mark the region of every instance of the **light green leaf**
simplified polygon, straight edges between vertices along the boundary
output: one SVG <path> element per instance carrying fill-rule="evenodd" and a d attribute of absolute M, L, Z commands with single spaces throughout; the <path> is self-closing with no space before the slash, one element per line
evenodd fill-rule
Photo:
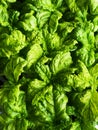
<path fill-rule="evenodd" d="M 96 65 L 90 68 L 90 73 L 92 77 L 92 88 L 95 90 L 97 90 L 98 86 L 98 64 L 94 64 Z"/>
<path fill-rule="evenodd" d="M 53 5 L 51 1 L 52 0 L 38 0 L 36 3 L 36 0 L 33 0 L 35 4 L 35 5 L 38 9 L 40 9 L 38 8 L 43 9 L 51 11 L 54 10 Z"/>
<path fill-rule="evenodd" d="M 90 4 L 89 7 L 90 5 L 90 10 L 92 14 L 98 14 L 98 1 L 96 0 L 89 0 Z"/>
<path fill-rule="evenodd" d="M 46 83 L 50 83 L 49 82 L 51 78 L 51 74 L 49 66 L 44 64 L 40 62 L 39 61 L 36 65 L 36 71 L 42 80 L 46 82 Z"/>
<path fill-rule="evenodd" d="M 8 14 L 6 6 L 2 5 L 0 5 L 0 24 L 3 26 L 8 26 L 9 25 L 8 20 L 9 17 Z"/>
<path fill-rule="evenodd" d="M 33 112 L 35 117 L 40 117 L 35 119 L 38 119 L 35 121 L 40 122 L 52 122 L 52 121 L 54 117 L 55 112 L 54 114 L 54 108 L 53 95 L 52 90 L 53 92 L 53 86 L 51 85 L 49 86 L 47 86 L 37 93 L 33 99 L 32 100 L 32 112 Z"/>
<path fill-rule="evenodd" d="M 80 98 L 80 100 L 84 105 L 83 110 L 82 108 L 81 115 L 82 115 L 84 120 L 87 121 L 85 120 L 90 121 L 95 121 L 95 120 L 98 116 L 98 102 L 97 101 L 98 97 L 98 93 L 95 91 L 91 92 L 89 91 L 88 90 L 84 96 Z"/>
<path fill-rule="evenodd" d="M 80 60 L 84 62 L 87 67 L 91 66 L 95 61 L 95 53 L 93 49 L 92 48 L 88 48 L 92 46 L 89 45 L 88 47 L 83 47 L 81 49 L 77 50 L 76 54 L 77 56 L 77 58 L 78 56 Z"/>
<path fill-rule="evenodd" d="M 29 83 L 28 90 L 28 95 L 32 97 L 36 96 L 34 95 L 36 94 L 47 85 L 46 84 L 44 81 L 36 79 L 35 79 Z"/>
<path fill-rule="evenodd" d="M 61 71 L 65 69 L 69 69 L 68 68 L 72 63 L 72 59 L 70 53 L 71 52 L 62 51 L 56 55 L 53 60 L 51 65 L 51 69 L 54 75 Z"/>
<path fill-rule="evenodd" d="M 77 122 L 73 122 L 71 127 L 70 130 L 81 130 L 80 124 L 77 120 Z"/>
<path fill-rule="evenodd" d="M 12 2 L 16 2 L 16 0 L 7 0 L 7 2 L 14 3 Z"/>
<path fill-rule="evenodd" d="M 25 100 L 25 94 L 24 92 L 20 90 L 20 86 L 22 85 L 19 84 L 15 86 L 15 84 L 11 84 L 7 82 L 6 82 L 3 87 L 5 88 L 1 89 L 0 90 L 1 95 L 0 98 L 1 106 L 2 106 L 4 111 L 3 115 L 4 114 L 6 113 L 6 117 L 7 116 L 11 118 L 13 118 L 17 117 L 21 118 L 21 116 L 22 116 L 26 117 L 27 115 Z M 6 119 L 6 123 L 8 123 L 7 121 Z M 4 95 L 6 96 L 3 96 Z"/>
<path fill-rule="evenodd" d="M 77 75 L 73 75 L 73 78 L 74 82 L 73 80 L 74 84 L 73 86 L 75 89 L 82 90 L 86 88 L 91 86 L 92 81 L 92 77 L 89 72 L 84 63 L 80 61 L 78 61 L 79 65 L 78 63 L 79 67 Z"/>
<path fill-rule="evenodd" d="M 37 26 L 37 22 L 36 19 L 33 14 L 35 12 L 33 11 L 30 12 L 23 15 L 25 16 L 22 16 L 21 21 L 19 23 L 20 28 L 21 27 L 26 31 L 30 31 L 34 30 Z"/>
<path fill-rule="evenodd" d="M 76 0 L 67 0 L 66 3 L 70 10 L 73 12 L 77 11 L 77 5 L 75 1 Z"/>
<path fill-rule="evenodd" d="M 72 100 L 73 100 L 73 104 L 77 110 L 78 113 L 81 117 L 83 122 L 88 121 L 86 122 L 91 122 L 95 121 L 98 116 L 98 104 L 97 100 L 98 94 L 96 90 L 92 90 L 91 92 L 91 90 L 87 90 L 87 91 L 80 93 L 75 93 Z"/>
<path fill-rule="evenodd" d="M 35 63 L 36 61 L 37 63 L 37 61 L 42 55 L 43 51 L 40 45 L 36 43 L 37 44 L 35 44 L 31 46 L 29 51 L 27 53 L 26 59 L 28 63 L 27 66 L 28 68 L 32 67 L 30 66 Z"/>
<path fill-rule="evenodd" d="M 58 11 L 54 11 L 50 18 L 49 23 L 50 32 L 53 33 L 57 31 L 58 24 L 60 19 L 61 19 L 62 15 L 62 13 Z"/>
<path fill-rule="evenodd" d="M 23 69 L 26 65 L 27 63 L 23 58 L 19 57 L 13 57 L 7 64 L 5 68 L 4 73 L 7 79 L 9 79 L 11 81 L 16 81 L 16 83 L 19 79 L 19 77 L 24 70 Z"/>
<path fill-rule="evenodd" d="M 46 37 L 47 47 L 49 52 L 51 53 L 52 50 L 58 50 L 59 49 L 61 45 L 61 41 L 59 35 L 56 33 L 53 34 L 47 33 Z"/>
<path fill-rule="evenodd" d="M 98 31 L 98 16 L 97 16 L 96 17 L 95 16 L 93 20 L 94 28 L 94 32 Z"/>
<path fill-rule="evenodd" d="M 0 47 L 1 53 L 0 51 L 0 56 L 5 56 L 9 58 L 10 58 L 11 55 L 16 55 L 14 54 L 19 53 L 19 51 L 23 48 L 25 47 L 23 46 L 26 46 L 25 40 L 25 36 L 24 33 L 23 35 L 21 31 L 17 30 L 13 30 L 9 36 L 7 33 L 5 33 L 1 34 L 1 38 L 0 36 L 1 42 Z"/>
<path fill-rule="evenodd" d="M 53 91 L 54 89 L 53 93 L 54 97 L 54 102 L 55 116 L 56 120 L 55 118 L 56 121 L 62 121 L 60 120 L 65 121 L 69 121 L 69 117 L 66 112 L 66 106 L 68 102 L 68 98 L 64 92 L 62 87 L 61 86 L 61 85 L 56 84 L 55 86 L 54 84 L 54 88 Z"/>
<path fill-rule="evenodd" d="M 95 36 L 95 49 L 96 49 L 96 51 L 98 50 L 98 35 Z M 96 53 L 98 53 L 96 52 Z"/>
<path fill-rule="evenodd" d="M 48 21 L 51 14 L 51 12 L 46 10 L 42 10 L 37 13 L 38 24 L 39 28 L 41 28 L 45 25 L 43 24 L 46 24 L 47 20 Z"/>
<path fill-rule="evenodd" d="M 96 79 L 97 79 L 98 75 L 98 70 L 97 72 L 98 68 L 98 63 L 96 63 L 94 67 L 91 67 L 90 72 L 92 76 Z"/>

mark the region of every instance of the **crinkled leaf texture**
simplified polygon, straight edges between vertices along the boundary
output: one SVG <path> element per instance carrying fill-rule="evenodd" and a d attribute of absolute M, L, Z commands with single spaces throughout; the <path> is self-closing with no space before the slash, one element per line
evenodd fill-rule
<path fill-rule="evenodd" d="M 19 77 L 24 70 L 23 69 L 26 65 L 27 64 L 26 60 L 22 59 L 24 58 L 18 57 L 13 57 L 7 64 L 4 71 L 6 78 L 8 78 L 10 80 L 14 81 L 18 81 L 19 79 Z"/>
<path fill-rule="evenodd" d="M 96 0 L 37 0 L 1 0 L 0 3 L 0 130 L 97 130 L 98 122 L 98 1 Z"/>

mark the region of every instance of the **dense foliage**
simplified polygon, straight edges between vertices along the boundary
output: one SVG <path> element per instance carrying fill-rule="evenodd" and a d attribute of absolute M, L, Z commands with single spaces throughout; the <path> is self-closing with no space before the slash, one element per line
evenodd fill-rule
<path fill-rule="evenodd" d="M 97 130 L 98 124 L 98 0 L 0 0 L 0 85 L 0 130 Z"/>

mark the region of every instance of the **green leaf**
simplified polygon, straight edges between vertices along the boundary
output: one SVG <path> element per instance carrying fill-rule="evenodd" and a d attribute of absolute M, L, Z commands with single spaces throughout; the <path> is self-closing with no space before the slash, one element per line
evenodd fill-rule
<path fill-rule="evenodd" d="M 86 123 L 84 122 L 88 122 L 91 123 L 95 121 L 96 119 L 97 117 L 98 119 L 98 102 L 97 101 L 98 95 L 97 91 L 93 90 L 95 91 L 89 90 L 86 91 L 82 93 L 75 93 L 72 100 L 73 100 L 73 104 L 77 110 L 78 114 L 82 117 L 79 119 L 81 119 L 84 124 Z"/>
<path fill-rule="evenodd" d="M 15 10 L 10 10 L 9 13 L 9 20 L 10 24 L 14 25 L 15 24 L 18 22 L 20 14 L 20 12 Z"/>
<path fill-rule="evenodd" d="M 61 19 L 62 15 L 62 13 L 58 11 L 54 11 L 50 18 L 49 23 L 50 32 L 53 33 L 57 31 L 58 24 L 60 19 Z"/>
<path fill-rule="evenodd" d="M 52 0 L 38 0 L 36 3 L 36 0 L 33 0 L 35 5 L 38 9 L 40 9 L 38 8 L 43 9 L 51 11 L 54 10 L 53 5 L 51 1 Z"/>
<path fill-rule="evenodd" d="M 46 82 L 46 83 L 50 83 L 49 82 L 51 78 L 51 74 L 49 66 L 44 64 L 40 62 L 39 61 L 36 65 L 36 71 L 42 80 Z"/>
<path fill-rule="evenodd" d="M 19 57 L 13 57 L 7 64 L 5 68 L 4 73 L 7 79 L 9 79 L 11 81 L 16 81 L 16 83 L 19 79 L 20 74 L 21 75 L 24 70 L 23 69 L 26 65 L 27 63 L 23 58 Z"/>
<path fill-rule="evenodd" d="M 14 123 L 11 123 L 9 124 L 3 127 L 5 128 L 2 130 L 8 130 L 12 129 L 15 130 L 15 126 Z"/>
<path fill-rule="evenodd" d="M 70 10 L 73 12 L 77 11 L 77 5 L 75 1 L 76 0 L 67 0 L 66 3 Z"/>
<path fill-rule="evenodd" d="M 96 65 L 90 68 L 90 73 L 92 77 L 92 86 L 94 87 L 91 87 L 95 90 L 97 90 L 98 86 L 98 70 L 97 72 L 98 68 L 98 64 L 94 64 Z"/>
<path fill-rule="evenodd" d="M 47 85 L 46 84 L 44 81 L 36 79 L 35 79 L 29 83 L 28 90 L 28 95 L 32 97 L 36 96 L 34 95 L 36 94 Z"/>
<path fill-rule="evenodd" d="M 69 117 L 66 112 L 66 106 L 68 102 L 68 99 L 66 95 L 63 90 L 63 89 L 60 85 L 56 84 L 55 86 L 54 84 L 54 88 L 53 91 L 54 89 L 53 93 L 54 97 L 54 102 L 55 116 L 56 118 L 54 119 L 58 122 L 59 121 L 60 122 L 61 120 L 61 122 L 65 120 L 65 121 L 69 121 Z"/>
<path fill-rule="evenodd" d="M 80 123 L 78 122 L 73 122 L 71 127 L 70 130 L 81 130 Z"/>
<path fill-rule="evenodd" d="M 19 51 L 23 48 L 24 48 L 25 45 L 26 47 L 25 39 L 25 35 L 23 35 L 21 31 L 17 30 L 13 30 L 9 36 L 7 33 L 5 33 L 1 34 L 1 38 L 0 36 L 1 42 L 0 47 L 1 53 L 0 51 L 0 56 L 5 56 L 9 58 L 10 58 L 11 55 L 15 55 L 15 54 L 19 53 Z"/>
<path fill-rule="evenodd" d="M 93 20 L 94 28 L 94 32 L 98 31 L 98 16 L 97 16 L 96 17 L 95 16 Z"/>
<path fill-rule="evenodd" d="M 30 31 L 34 30 L 37 26 L 37 22 L 35 17 L 33 15 L 34 11 L 32 11 L 30 12 L 23 15 L 25 16 L 22 16 L 20 23 L 19 21 L 19 26 L 25 30 L 26 31 Z"/>
<path fill-rule="evenodd" d="M 0 0 L 0 130 L 68 130 L 96 130 L 98 125 L 98 66 L 98 4 L 97 0 L 38 0 Z"/>
<path fill-rule="evenodd" d="M 47 47 L 50 52 L 52 51 L 50 50 L 58 50 L 59 49 L 61 45 L 61 41 L 59 35 L 56 33 L 53 34 L 47 33 L 46 37 Z"/>
<path fill-rule="evenodd" d="M 92 76 L 96 79 L 97 79 L 98 75 L 98 70 L 97 72 L 98 66 L 98 64 L 95 64 L 95 66 L 91 67 L 90 72 Z"/>
<path fill-rule="evenodd" d="M 12 121 L 4 125 L 4 126 L 3 130 L 12 130 L 10 129 L 15 130 L 19 130 L 19 129 L 23 130 L 27 130 L 28 128 L 28 121 L 25 119 L 21 119 L 15 118 L 17 119 L 12 119 Z"/>
<path fill-rule="evenodd" d="M 63 70 L 68 69 L 68 68 L 72 63 L 72 59 L 70 53 L 71 52 L 62 51 L 56 55 L 53 59 L 51 66 L 51 69 L 54 75 Z"/>
<path fill-rule="evenodd" d="M 76 54 L 77 53 L 76 55 L 80 58 L 79 59 L 85 63 L 87 67 L 91 66 L 95 61 L 95 54 L 94 50 L 89 48 L 90 47 L 86 48 L 84 47 L 82 48 L 78 50 L 77 50 Z"/>
<path fill-rule="evenodd" d="M 36 61 L 37 63 L 37 61 L 42 55 L 43 51 L 40 45 L 36 43 L 37 44 L 35 44 L 31 46 L 29 51 L 27 53 L 26 59 L 28 63 L 27 66 L 28 68 L 32 67 L 30 66 L 35 63 Z"/>
<path fill-rule="evenodd" d="M 28 128 L 28 121 L 25 119 L 17 119 L 15 122 L 15 130 L 19 130 L 19 129 L 23 130 L 27 130 Z"/>
<path fill-rule="evenodd" d="M 51 14 L 51 12 L 46 10 L 40 10 L 40 12 L 39 10 L 37 14 L 38 24 L 39 28 L 41 28 L 45 25 L 43 24 L 46 24 L 49 19 L 49 18 Z"/>
<path fill-rule="evenodd" d="M 7 7 L 1 4 L 0 5 L 0 24 L 3 26 L 8 26 L 9 25 L 8 21 L 9 15 L 8 17 Z"/>
<path fill-rule="evenodd" d="M 98 1 L 96 0 L 89 0 L 89 2 L 90 10 L 92 14 L 98 14 Z"/>
<path fill-rule="evenodd" d="M 77 72 L 78 70 L 77 75 L 73 75 L 73 79 L 74 85 L 73 84 L 74 89 L 82 90 L 87 88 L 91 86 L 92 80 L 92 78 L 88 70 L 83 62 L 79 61 L 78 60 L 79 65 L 78 63 L 79 69 L 77 70 Z"/>
<path fill-rule="evenodd" d="M 63 0 L 54 0 L 53 3 L 53 5 L 54 3 L 56 8 L 62 7 L 61 6 L 63 2 Z"/>
<path fill-rule="evenodd" d="M 84 123 L 85 125 L 85 121 L 89 122 L 89 125 L 91 123 L 92 124 L 92 122 L 96 121 L 96 118 L 98 118 L 98 104 L 97 100 L 98 96 L 98 92 L 96 91 L 92 91 L 94 92 L 87 91 L 85 95 L 84 96 L 80 98 L 80 101 L 84 104 L 83 108 L 81 112 L 81 116 L 83 117 Z M 92 126 L 94 127 L 92 128 L 91 125 L 89 129 L 91 130 L 91 128 L 94 129 L 95 130 L 95 128 L 93 124 Z"/>
<path fill-rule="evenodd" d="M 98 35 L 95 36 L 95 49 L 96 49 L 96 51 L 98 50 Z M 96 53 L 98 53 L 96 52 Z"/>
<path fill-rule="evenodd" d="M 53 95 L 52 90 L 53 92 L 53 86 L 51 85 L 49 86 L 47 86 L 37 93 L 33 99 L 32 100 L 32 111 L 34 115 L 35 116 L 40 118 L 36 118 L 37 120 L 35 121 L 39 122 L 43 122 L 41 123 L 46 122 L 52 122 L 52 121 L 54 117 L 55 112 L 54 114 L 54 108 Z"/>
<path fill-rule="evenodd" d="M 7 2 L 14 3 L 12 2 L 16 2 L 16 0 L 7 0 Z"/>
<path fill-rule="evenodd" d="M 26 117 L 27 115 L 25 100 L 25 94 L 24 92 L 20 90 L 20 86 L 22 85 L 18 84 L 18 85 L 7 83 L 9 82 L 6 82 L 3 87 L 5 88 L 1 89 L 0 90 L 1 95 L 0 98 L 1 105 L 3 108 L 3 112 L 4 110 L 3 115 L 5 115 L 7 117 L 13 118 L 17 117 L 21 118 L 21 116 L 22 116 Z M 7 119 L 6 122 L 4 123 L 7 123 Z M 4 95 L 6 96 L 3 96 Z"/>

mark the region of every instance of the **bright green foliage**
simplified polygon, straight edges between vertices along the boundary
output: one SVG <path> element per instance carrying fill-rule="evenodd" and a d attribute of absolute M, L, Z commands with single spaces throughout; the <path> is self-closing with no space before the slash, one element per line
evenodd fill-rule
<path fill-rule="evenodd" d="M 53 59 L 51 67 L 52 73 L 55 74 L 61 71 L 62 71 L 62 70 L 67 68 L 67 70 L 70 65 L 71 65 L 72 61 L 71 56 L 69 52 L 62 52 L 62 51 L 56 55 Z"/>
<path fill-rule="evenodd" d="M 1 0 L 0 3 L 0 130 L 97 130 L 98 124 L 98 1 L 96 0 L 28 0 Z"/>
<path fill-rule="evenodd" d="M 26 46 L 25 40 L 25 36 L 26 35 L 22 34 L 22 32 L 18 30 L 14 30 L 10 32 L 12 33 L 8 35 L 8 34 L 3 32 L 0 37 L 1 42 L 0 45 L 0 56 L 2 57 L 6 57 L 10 58 L 10 56 L 14 55 L 18 53 L 19 53 L 20 50 L 25 46 Z"/>
<path fill-rule="evenodd" d="M 36 28 L 37 24 L 36 18 L 33 16 L 34 11 L 32 11 L 30 12 L 25 14 L 21 17 L 21 21 L 19 22 L 19 26 L 25 30 L 26 31 L 31 31 Z"/>
<path fill-rule="evenodd" d="M 19 79 L 19 77 L 24 70 L 23 69 L 25 66 L 27 62 L 25 62 L 27 61 L 20 57 L 14 57 L 12 58 L 11 59 L 7 64 L 5 68 L 5 71 L 4 71 L 6 78 L 8 78 L 10 80 L 14 81 L 18 81 Z"/>

